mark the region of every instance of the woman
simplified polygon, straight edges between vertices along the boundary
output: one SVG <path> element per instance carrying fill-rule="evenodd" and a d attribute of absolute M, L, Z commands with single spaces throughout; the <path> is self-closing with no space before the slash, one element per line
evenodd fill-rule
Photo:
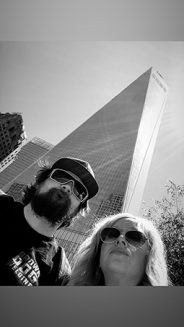
<path fill-rule="evenodd" d="M 72 272 L 71 279 L 68 285 L 77 285 L 81 286 L 100 285 L 113 286 L 117 285 L 132 286 L 138 285 L 151 286 L 165 286 L 169 285 L 169 279 L 167 273 L 167 268 L 165 256 L 164 246 L 160 236 L 157 230 L 152 223 L 152 222 L 146 219 L 136 217 L 127 213 L 121 213 L 102 219 L 95 226 L 91 234 L 81 245 L 74 259 L 74 266 Z"/>

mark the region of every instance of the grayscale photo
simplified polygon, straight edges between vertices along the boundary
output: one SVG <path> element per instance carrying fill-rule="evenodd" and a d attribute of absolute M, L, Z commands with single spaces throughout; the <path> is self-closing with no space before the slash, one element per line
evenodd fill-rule
<path fill-rule="evenodd" d="M 184 95 L 184 42 L 148 41 L 132 42 L 121 41 L 57 42 L 0 41 L 0 203 L 1 231 L 0 286 L 184 286 L 184 178 L 183 173 L 184 151 L 183 107 Z"/>

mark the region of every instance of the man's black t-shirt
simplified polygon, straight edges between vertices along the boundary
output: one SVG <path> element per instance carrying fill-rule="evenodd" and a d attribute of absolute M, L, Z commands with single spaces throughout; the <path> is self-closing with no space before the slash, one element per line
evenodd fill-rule
<path fill-rule="evenodd" d="M 18 285 L 27 286 L 50 285 L 65 285 L 70 275 L 70 267 L 63 248 L 57 245 L 57 243 L 54 237 L 48 237 L 40 234 L 31 228 L 24 217 L 23 206 L 22 204 L 13 200 L 13 198 L 6 195 L 0 195 L 0 224 L 1 228 L 0 245 L 1 252 L 0 257 L 0 285 Z"/>

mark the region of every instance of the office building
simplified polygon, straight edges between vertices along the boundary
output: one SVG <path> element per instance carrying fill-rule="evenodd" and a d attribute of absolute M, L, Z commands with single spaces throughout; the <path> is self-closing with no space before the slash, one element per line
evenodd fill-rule
<path fill-rule="evenodd" d="M 13 161 L 20 149 L 23 144 L 23 141 L 25 141 L 26 137 L 24 130 L 22 115 L 19 113 L 0 113 L 0 172 L 4 169 Z"/>
<path fill-rule="evenodd" d="M 53 145 L 39 138 L 35 137 L 24 145 L 14 159 L 14 161 L 6 168 L 1 172 L 0 173 L 0 187 L 3 191 L 7 192 L 10 186 L 12 190 L 16 190 L 15 194 L 11 193 L 14 191 L 9 192 L 17 199 L 17 197 L 20 199 L 18 195 L 18 183 L 15 182 L 16 186 L 12 188 L 11 186 L 14 182 L 14 181 L 18 179 L 18 176 L 28 169 L 28 167 L 38 161 L 39 158 L 41 157 L 51 149 L 53 148 Z M 20 185 L 24 186 L 24 182 L 22 185 L 20 182 Z"/>

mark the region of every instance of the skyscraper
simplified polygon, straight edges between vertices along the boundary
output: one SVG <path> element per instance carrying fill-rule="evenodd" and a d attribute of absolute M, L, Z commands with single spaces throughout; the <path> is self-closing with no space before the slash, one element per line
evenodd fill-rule
<path fill-rule="evenodd" d="M 70 260 L 71 260 L 74 252 L 85 236 L 87 232 L 95 221 L 106 215 L 128 209 L 133 204 L 139 208 L 153 151 L 156 138 L 167 94 L 167 87 L 160 75 L 151 68 L 139 77 L 125 89 L 57 145 L 47 153 L 45 157 L 50 161 L 53 162 L 60 157 L 68 156 L 77 157 L 89 161 L 93 168 L 100 188 L 99 192 L 90 202 L 91 213 L 85 218 L 80 217 L 73 225 L 58 232 L 57 236 L 61 243 L 65 248 Z M 33 165 L 19 176 L 16 182 L 23 183 L 28 183 L 39 167 Z M 133 196 L 137 193 L 137 197 Z"/>
<path fill-rule="evenodd" d="M 12 162 L 23 144 L 23 142 L 26 138 L 23 125 L 23 120 L 21 114 L 17 113 L 0 113 L 0 172 Z"/>
<path fill-rule="evenodd" d="M 53 145 L 39 138 L 35 137 L 24 145 L 14 159 L 14 161 L 0 173 L 0 189 L 4 190 L 5 191 L 9 190 L 9 194 L 12 194 L 17 200 L 21 200 L 21 196 L 20 191 L 24 185 L 24 183 L 21 183 L 23 184 L 17 182 L 18 178 L 18 176 L 22 174 L 30 165 L 34 163 L 47 152 L 54 147 L 53 146 Z M 17 181 L 14 183 L 15 179 Z"/>

